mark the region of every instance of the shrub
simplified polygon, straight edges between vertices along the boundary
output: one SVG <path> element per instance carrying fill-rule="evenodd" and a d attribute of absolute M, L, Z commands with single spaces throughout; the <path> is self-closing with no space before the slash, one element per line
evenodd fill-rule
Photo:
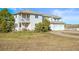
<path fill-rule="evenodd" d="M 7 32 L 7 23 L 4 19 L 1 24 L 1 31 L 3 32 Z"/>
<path fill-rule="evenodd" d="M 0 11 L 0 32 L 9 32 L 13 30 L 14 22 L 14 18 L 12 14 L 10 13 L 9 13 L 8 9 L 4 8 L 2 8 L 4 9 Z"/>
<path fill-rule="evenodd" d="M 50 22 L 46 19 L 41 22 L 35 25 L 35 31 L 38 32 L 47 32 L 49 29 Z"/>

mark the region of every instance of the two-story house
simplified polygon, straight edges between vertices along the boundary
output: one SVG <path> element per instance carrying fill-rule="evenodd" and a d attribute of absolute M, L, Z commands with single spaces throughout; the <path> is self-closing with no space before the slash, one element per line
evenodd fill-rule
<path fill-rule="evenodd" d="M 51 22 L 50 27 L 51 30 L 56 30 L 56 29 L 60 30 L 64 30 L 64 23 L 62 23 L 58 21 L 55 21 L 58 23 L 53 23 L 53 19 L 52 16 L 49 16 L 44 14 L 38 13 L 32 11 L 28 11 L 24 10 L 26 11 L 21 11 L 16 13 L 15 15 L 14 13 L 15 23 L 15 30 L 17 31 L 26 30 L 24 29 L 29 30 L 34 30 L 35 28 L 35 24 L 40 23 L 38 22 L 42 22 L 42 20 L 46 17 L 48 17 L 48 20 Z M 60 27 L 62 28 L 59 28 Z"/>

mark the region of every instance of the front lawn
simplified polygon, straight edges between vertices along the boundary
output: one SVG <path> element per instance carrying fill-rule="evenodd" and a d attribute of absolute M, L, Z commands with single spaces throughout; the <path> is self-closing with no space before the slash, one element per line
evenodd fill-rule
<path fill-rule="evenodd" d="M 25 51 L 23 50 L 28 51 L 28 50 L 31 51 L 49 51 L 58 50 L 56 51 L 60 50 L 62 51 L 63 50 L 71 50 L 69 51 L 74 50 L 79 50 L 79 39 L 77 39 L 65 37 L 55 35 L 48 32 L 37 33 L 35 32 L 24 31 L 22 32 L 18 32 L 4 33 L 0 33 L 0 50 L 3 51 L 1 50 L 5 51 L 3 50 L 9 51 L 7 50 L 12 51 L 17 51 L 15 50 L 20 51 Z"/>

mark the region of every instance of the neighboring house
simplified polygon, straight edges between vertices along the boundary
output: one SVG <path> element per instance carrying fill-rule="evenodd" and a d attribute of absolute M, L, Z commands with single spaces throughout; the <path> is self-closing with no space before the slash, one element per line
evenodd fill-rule
<path fill-rule="evenodd" d="M 58 20 L 59 21 L 54 21 L 54 18 L 53 20 L 52 16 L 45 15 L 40 13 L 38 13 L 31 11 L 19 11 L 21 12 L 16 12 L 18 13 L 14 14 L 15 22 L 15 29 L 16 31 L 27 30 L 34 30 L 35 28 L 35 24 L 40 23 L 38 22 L 42 22 L 42 20 L 46 17 L 48 17 L 48 20 L 51 22 L 50 27 L 51 30 L 64 30 L 64 23 Z"/>
<path fill-rule="evenodd" d="M 52 19 L 51 23 L 50 21 L 51 25 L 50 23 L 50 29 L 53 30 L 65 30 L 64 26 L 65 24 L 62 20 L 58 19 Z"/>
<path fill-rule="evenodd" d="M 79 32 L 79 24 L 65 24 L 65 30 L 78 30 Z"/>

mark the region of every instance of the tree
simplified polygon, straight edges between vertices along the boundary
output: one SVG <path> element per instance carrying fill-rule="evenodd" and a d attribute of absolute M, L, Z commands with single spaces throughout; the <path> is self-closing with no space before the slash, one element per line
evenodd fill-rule
<path fill-rule="evenodd" d="M 2 20 L 0 20 L 0 33 L 2 30 Z"/>
<path fill-rule="evenodd" d="M 7 8 L 3 8 L 0 12 L 0 22 L 1 20 L 0 24 L 1 26 L 0 27 L 0 31 L 4 32 L 8 32 L 12 31 L 14 24 L 14 18 L 12 14 L 10 13 L 9 12 Z M 4 29 L 6 30 L 3 30 Z"/>
<path fill-rule="evenodd" d="M 6 20 L 3 20 L 1 26 L 2 33 L 3 32 L 7 32 L 7 24 Z"/>
<path fill-rule="evenodd" d="M 47 32 L 49 29 L 50 22 L 46 19 L 43 20 L 43 21 L 37 24 L 36 23 L 35 30 L 37 32 Z"/>

